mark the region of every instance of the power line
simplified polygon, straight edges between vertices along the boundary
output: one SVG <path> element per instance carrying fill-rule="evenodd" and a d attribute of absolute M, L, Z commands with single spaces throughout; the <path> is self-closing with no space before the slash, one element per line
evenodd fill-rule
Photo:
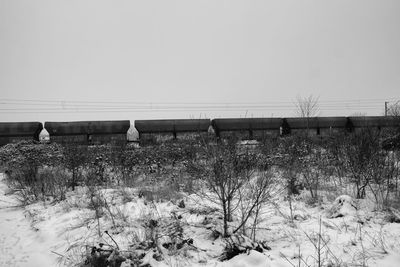
<path fill-rule="evenodd" d="M 130 113 L 141 112 L 207 112 L 214 111 L 225 112 L 262 111 L 285 111 L 296 110 L 296 102 L 284 101 L 248 102 L 178 102 L 174 103 L 170 102 L 135 102 L 123 101 L 119 102 L 107 101 L 85 101 L 45 100 L 23 99 L 3 99 L 0 99 L 0 112 L 5 113 L 82 113 L 128 112 Z M 336 100 L 318 101 L 318 111 L 356 111 L 379 110 L 382 108 L 382 99 L 358 99 L 356 100 Z M 389 99 L 393 102 L 399 100 L 394 98 L 386 98 L 385 102 Z"/>
<path fill-rule="evenodd" d="M 39 107 L 13 106 L 5 106 L 3 105 L 0 110 L 6 111 L 21 110 L 19 111 L 40 110 L 165 110 L 172 109 L 176 110 L 197 109 L 211 109 L 216 110 L 225 109 L 229 110 L 242 109 L 280 109 L 297 108 L 293 105 L 232 105 L 199 106 L 194 105 L 190 106 L 164 106 L 162 105 L 136 106 L 73 106 L 53 107 L 43 106 Z M 381 108 L 381 103 L 367 105 L 363 104 L 353 104 L 331 105 L 320 105 L 317 109 L 342 109 L 353 108 L 370 109 Z"/>
<path fill-rule="evenodd" d="M 218 105 L 223 104 L 246 104 L 250 105 L 255 104 L 269 104 L 273 103 L 277 104 L 294 103 L 298 100 L 282 101 L 273 101 L 251 102 L 162 102 L 154 101 L 146 102 L 140 101 L 142 102 L 130 101 L 103 101 L 81 100 L 50 100 L 28 99 L 20 99 L 0 98 L 0 102 L 26 102 L 47 103 L 60 104 L 65 103 L 69 103 L 73 104 L 75 103 L 88 104 L 92 103 L 97 104 L 133 104 L 137 105 L 146 104 L 175 104 L 173 105 L 180 104 L 214 104 Z M 378 99 L 359 99 L 337 100 L 318 100 L 318 103 L 344 103 L 377 102 L 390 101 L 388 100 L 394 101 L 400 98 L 390 98 Z"/>
<path fill-rule="evenodd" d="M 45 106 L 40 106 L 32 107 L 11 105 L 0 105 L 0 110 L 35 110 L 48 109 L 57 110 L 80 109 L 84 110 L 87 109 L 97 109 L 116 110 L 120 109 L 127 110 L 158 109 L 242 109 L 246 108 L 255 109 L 264 109 L 297 108 L 293 105 L 252 105 L 254 106 L 246 105 L 220 105 L 198 106 L 194 105 L 188 106 L 165 106 L 161 105 L 135 106 L 98 106 L 100 105 L 92 106 L 85 106 L 65 105 L 61 107 L 57 106 L 53 107 Z M 383 105 L 377 103 L 368 105 L 362 104 L 354 104 L 332 105 L 320 105 L 319 108 L 371 108 L 379 108 Z"/>
<path fill-rule="evenodd" d="M 120 112 L 176 112 L 180 111 L 182 112 L 199 111 L 203 112 L 208 111 L 228 111 L 232 112 L 241 111 L 239 112 L 246 111 L 250 109 L 237 109 L 239 108 L 231 109 L 225 109 L 221 108 L 215 109 L 210 108 L 206 109 L 193 108 L 189 109 L 160 108 L 156 109 L 20 109 L 14 108 L 16 109 L 0 109 L 1 113 L 64 113 L 97 113 Z M 374 107 L 361 107 L 363 108 L 356 107 L 351 108 L 346 108 L 342 109 L 334 108 L 320 108 L 319 111 L 339 111 L 350 110 L 355 111 L 374 110 L 378 109 Z M 286 108 L 255 108 L 251 111 L 284 111 L 289 110 Z"/>

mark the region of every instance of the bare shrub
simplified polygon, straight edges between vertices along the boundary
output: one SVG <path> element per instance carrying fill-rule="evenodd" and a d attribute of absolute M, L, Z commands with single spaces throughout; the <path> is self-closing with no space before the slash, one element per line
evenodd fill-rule
<path fill-rule="evenodd" d="M 203 195 L 208 196 L 210 200 L 218 203 L 222 209 L 223 217 L 223 236 L 229 236 L 228 222 L 232 221 L 233 205 L 233 201 L 236 197 L 240 188 L 241 188 L 248 176 L 250 168 L 246 168 L 246 165 L 237 152 L 235 143 L 233 142 L 227 143 L 221 142 L 217 144 L 204 146 L 203 154 L 203 158 L 195 162 L 195 166 L 191 166 L 190 172 L 196 172 L 200 179 L 204 181 L 207 188 L 212 194 L 216 196 L 216 200 L 205 192 Z"/>
<path fill-rule="evenodd" d="M 11 185 L 22 190 L 20 192 L 24 202 L 29 202 L 45 198 L 46 196 L 50 196 L 60 200 L 64 198 L 66 189 L 64 184 L 65 174 L 60 167 L 63 160 L 63 156 L 61 147 L 55 144 L 41 144 L 30 141 L 24 141 L 14 144 L 9 144 L 0 148 L 0 159 L 5 169 L 6 176 Z"/>
<path fill-rule="evenodd" d="M 351 177 L 351 181 L 355 186 L 357 198 L 364 198 L 366 194 L 366 190 L 376 170 L 374 168 L 376 164 L 375 160 L 377 159 L 380 150 L 379 139 L 379 132 L 373 129 L 367 128 L 361 132 L 357 132 L 352 135 L 349 135 L 345 140 L 346 144 L 343 147 L 346 168 Z"/>
<path fill-rule="evenodd" d="M 191 173 L 194 179 L 199 179 L 204 183 L 205 187 L 197 193 L 206 198 L 219 205 L 222 211 L 223 217 L 223 236 L 228 237 L 230 234 L 228 223 L 233 221 L 234 213 L 238 206 L 242 207 L 241 219 L 239 225 L 233 229 L 232 234 L 245 228 L 248 220 L 261 205 L 267 199 L 268 193 L 268 189 L 271 184 L 270 176 L 266 174 L 267 167 L 265 162 L 260 158 L 260 152 L 237 146 L 236 140 L 232 139 L 214 143 L 205 144 L 199 153 L 200 155 L 194 160 L 188 163 L 188 173 Z"/>
<path fill-rule="evenodd" d="M 67 172 L 63 168 L 59 167 L 46 167 L 39 171 L 38 180 L 34 187 L 38 190 L 39 188 L 43 189 L 45 195 L 52 197 L 56 200 L 60 201 L 65 199 L 69 184 L 68 181 L 69 176 Z"/>
<path fill-rule="evenodd" d="M 310 191 L 311 199 L 315 202 L 320 201 L 318 192 L 323 182 L 325 182 L 326 178 L 329 174 L 329 158 L 328 154 L 329 152 L 323 149 L 319 146 L 314 144 L 309 144 L 306 149 L 307 153 L 304 157 L 300 158 L 300 170 L 302 177 L 302 181 L 307 189 Z"/>
<path fill-rule="evenodd" d="M 90 201 L 89 202 L 88 208 L 94 210 L 95 214 L 94 213 L 95 217 L 94 217 L 97 222 L 97 226 L 98 236 L 101 237 L 101 230 L 100 219 L 104 214 L 104 212 L 106 204 L 105 199 L 101 192 L 97 186 L 90 186 L 88 187 L 88 191 L 87 193 Z"/>
<path fill-rule="evenodd" d="M 391 200 L 393 197 L 391 192 L 395 190 L 395 183 L 397 180 L 398 172 L 397 161 L 393 154 L 381 151 L 375 155 L 375 157 L 371 163 L 370 177 L 370 181 L 368 185 L 371 191 L 374 196 L 377 207 L 380 210 L 388 210 L 391 205 Z"/>
<path fill-rule="evenodd" d="M 97 146 L 89 147 L 88 153 L 90 155 L 87 166 L 89 170 L 88 173 L 91 174 L 87 176 L 90 180 L 85 181 L 89 184 L 104 185 L 109 182 L 112 182 L 107 178 L 111 178 L 107 176 L 107 172 L 109 165 L 109 160 L 108 147 L 104 145 L 102 146 Z"/>
<path fill-rule="evenodd" d="M 336 140 L 344 140 L 348 137 L 343 134 L 339 134 L 332 136 L 326 140 L 324 147 L 327 151 L 326 156 L 327 161 L 326 170 L 332 175 L 337 178 L 332 180 L 336 188 L 340 188 L 345 184 L 343 179 L 346 175 L 347 170 L 346 165 L 345 143 L 343 142 L 339 142 Z"/>
<path fill-rule="evenodd" d="M 64 165 L 72 174 L 69 184 L 73 191 L 78 184 L 79 178 L 83 176 L 82 173 L 83 169 L 86 164 L 87 160 L 89 156 L 87 146 L 84 146 L 76 144 L 65 144 L 63 148 L 64 160 Z"/>
<path fill-rule="evenodd" d="M 252 178 L 247 181 L 238 191 L 239 198 L 238 200 L 240 208 L 240 222 L 238 226 L 232 231 L 233 235 L 241 229 L 243 234 L 249 236 L 254 242 L 256 239 L 256 233 L 259 224 L 261 220 L 261 215 L 262 209 L 266 203 L 270 200 L 272 193 L 271 189 L 274 182 L 273 175 L 268 168 L 258 173 Z M 250 234 L 246 233 L 249 228 L 250 230 Z"/>
<path fill-rule="evenodd" d="M 280 167 L 283 171 L 286 182 L 286 186 L 288 190 L 288 196 L 299 194 L 299 190 L 302 186 L 300 183 L 299 175 L 302 165 L 301 159 L 305 157 L 309 150 L 309 145 L 302 136 L 295 135 L 294 136 L 286 137 L 281 139 L 277 148 L 277 152 L 276 152 L 278 156 L 275 160 L 275 164 Z"/>

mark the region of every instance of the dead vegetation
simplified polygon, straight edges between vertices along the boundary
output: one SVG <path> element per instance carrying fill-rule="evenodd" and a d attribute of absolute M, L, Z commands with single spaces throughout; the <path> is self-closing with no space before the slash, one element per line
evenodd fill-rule
<path fill-rule="evenodd" d="M 191 258 L 194 252 L 200 254 L 208 250 L 195 242 L 191 235 L 197 228 L 206 229 L 209 242 L 222 241 L 223 247 L 218 259 L 228 260 L 236 255 L 251 250 L 262 252 L 273 247 L 263 236 L 266 232 L 265 226 L 269 219 L 266 209 L 271 207 L 290 223 L 294 230 L 301 222 L 309 220 L 311 215 L 301 213 L 298 207 L 299 200 L 310 208 L 323 209 L 329 194 L 339 196 L 344 192 L 358 201 L 372 195 L 375 210 L 386 214 L 385 221 L 395 223 L 400 221 L 398 209 L 399 151 L 382 149 L 382 141 L 387 136 L 372 130 L 339 137 L 343 140 L 339 143 L 330 138 L 323 139 L 306 136 L 290 136 L 277 139 L 272 142 L 266 140 L 255 146 L 240 145 L 236 140 L 230 140 L 166 143 L 160 146 L 149 146 L 140 148 L 86 147 L 65 147 L 27 143 L 5 146 L 0 149 L 0 157 L 10 183 L 18 190 L 22 200 L 26 205 L 40 200 L 67 203 L 68 194 L 86 187 L 86 199 L 70 206 L 68 210 L 76 208 L 90 210 L 93 217 L 87 220 L 100 241 L 106 237 L 110 243 L 99 242 L 88 245 L 87 250 L 81 257 L 85 266 L 119 266 L 126 264 L 145 266 L 153 261 L 166 261 L 174 257 Z M 301 234 L 315 250 L 312 258 L 301 257 L 300 246 L 297 259 L 287 258 L 292 266 L 345 266 L 331 248 L 332 242 L 324 233 L 324 223 L 320 218 L 318 231 L 313 233 L 305 232 Z M 356 242 L 358 260 L 365 267 L 368 261 L 362 230 L 358 229 L 360 240 Z M 326 210 L 327 218 L 339 219 L 348 216 L 340 210 Z M 373 236 L 369 242 L 387 250 L 383 237 Z M 130 240 L 125 240 L 122 247 L 112 238 L 128 231 Z M 169 213 L 165 214 L 159 210 L 160 205 L 169 205 Z M 276 202 L 278 198 L 286 204 L 284 209 Z M 139 215 L 135 217 L 129 213 L 135 208 Z M 284 192 L 285 198 L 279 198 Z M 332 227 L 344 231 L 341 227 Z"/>

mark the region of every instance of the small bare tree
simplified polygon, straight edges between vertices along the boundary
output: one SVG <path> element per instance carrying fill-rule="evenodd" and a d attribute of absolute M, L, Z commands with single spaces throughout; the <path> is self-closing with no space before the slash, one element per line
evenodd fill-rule
<path fill-rule="evenodd" d="M 396 117 L 400 117 L 400 101 L 397 101 L 397 102 L 389 106 L 387 111 L 387 115 L 390 116 Z"/>
<path fill-rule="evenodd" d="M 228 222 L 232 221 L 233 201 L 237 195 L 239 190 L 248 178 L 250 170 L 239 156 L 237 153 L 235 143 L 231 142 L 227 144 L 221 143 L 207 146 L 205 153 L 207 160 L 199 163 L 206 164 L 197 169 L 203 173 L 202 177 L 205 181 L 208 188 L 211 192 L 217 196 L 219 204 L 220 204 L 223 212 L 223 236 L 229 236 Z"/>
<path fill-rule="evenodd" d="M 367 127 L 363 132 L 356 133 L 345 139 L 345 146 L 343 146 L 343 150 L 345 159 L 345 166 L 351 178 L 351 182 L 355 185 L 356 192 L 356 196 L 358 199 L 366 197 L 366 189 L 370 182 L 375 172 L 375 162 L 378 156 L 380 150 L 379 139 L 379 131 Z"/>
<path fill-rule="evenodd" d="M 380 210 L 382 210 L 390 208 L 391 192 L 396 189 L 395 186 L 398 176 L 397 161 L 392 153 L 381 150 L 377 153 L 373 160 L 371 165 L 372 165 L 370 173 L 370 182 L 368 185 L 375 199 L 377 208 Z"/>
<path fill-rule="evenodd" d="M 246 230 L 250 227 L 250 237 L 254 242 L 256 239 L 256 231 L 259 224 L 261 220 L 261 214 L 263 206 L 270 200 L 272 194 L 272 190 L 274 181 L 272 172 L 269 167 L 265 168 L 261 168 L 260 171 L 241 188 L 238 191 L 239 198 L 238 202 L 241 209 L 241 216 L 239 225 L 231 232 L 234 234 L 240 230 L 242 230 L 243 235 L 247 235 Z M 249 227 L 246 225 L 250 224 Z"/>
<path fill-rule="evenodd" d="M 218 204 L 222 211 L 223 217 L 223 236 L 228 237 L 231 233 L 234 234 L 245 227 L 249 219 L 257 217 L 261 207 L 268 197 L 272 179 L 265 166 L 261 166 L 259 156 L 256 151 L 248 149 L 241 149 L 235 140 L 224 140 L 220 142 L 205 144 L 201 149 L 200 156 L 188 165 L 188 172 L 193 176 L 200 179 L 205 185 L 205 192 L 198 191 L 202 197 L 206 197 L 211 201 Z M 243 208 L 239 225 L 230 232 L 228 222 L 232 222 L 235 211 L 242 204 Z"/>
<path fill-rule="evenodd" d="M 302 97 L 298 96 L 295 104 L 296 106 L 296 110 L 297 114 L 299 117 L 308 118 L 313 117 L 318 115 L 319 111 L 319 97 L 315 97 L 311 95 L 307 97 Z"/>
<path fill-rule="evenodd" d="M 69 145 L 64 145 L 63 151 L 64 157 L 64 163 L 65 167 L 72 173 L 71 181 L 70 179 L 69 186 L 72 188 L 73 192 L 78 182 L 78 179 L 84 166 L 86 163 L 88 156 L 88 151 L 86 146 L 82 146 L 77 144 L 67 144 Z"/>
<path fill-rule="evenodd" d="M 309 148 L 306 156 L 301 159 L 301 166 L 300 170 L 302 175 L 303 181 L 306 187 L 309 191 L 313 201 L 318 201 L 318 192 L 321 182 L 322 178 L 324 174 L 323 169 L 326 168 L 325 154 L 323 152 L 320 148 L 316 147 L 317 148 Z"/>

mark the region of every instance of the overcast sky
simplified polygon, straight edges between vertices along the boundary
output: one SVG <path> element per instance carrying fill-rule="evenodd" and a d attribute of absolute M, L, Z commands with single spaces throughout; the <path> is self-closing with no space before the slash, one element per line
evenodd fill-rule
<path fill-rule="evenodd" d="M 110 1 L 0 0 L 0 121 L 54 121 L 105 119 L 187 118 L 211 117 L 294 116 L 293 103 L 297 96 L 313 95 L 320 98 L 320 115 L 348 115 L 355 112 L 354 107 L 358 103 L 361 112 L 371 115 L 382 115 L 385 99 L 391 103 L 400 98 L 400 0 L 314 0 L 300 1 L 204 0 L 194 1 L 182 0 Z"/>

